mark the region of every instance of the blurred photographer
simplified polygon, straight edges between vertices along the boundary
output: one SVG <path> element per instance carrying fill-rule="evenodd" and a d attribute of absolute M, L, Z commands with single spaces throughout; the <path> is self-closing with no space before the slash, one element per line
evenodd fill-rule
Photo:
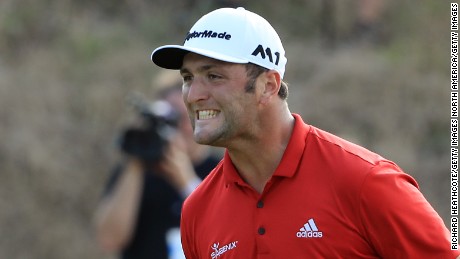
<path fill-rule="evenodd" d="M 171 249 L 168 245 L 166 235 L 172 229 L 179 227 L 182 202 L 198 185 L 205 176 L 213 169 L 220 159 L 214 156 L 207 146 L 197 144 L 193 139 L 191 125 L 182 98 L 181 83 L 177 83 L 172 87 L 168 87 L 160 91 L 159 96 L 163 102 L 153 102 L 154 106 L 141 108 L 140 113 L 144 119 L 142 126 L 129 128 L 124 131 L 121 137 L 120 148 L 125 158 L 115 169 L 108 181 L 102 198 L 96 212 L 95 219 L 97 238 L 100 246 L 105 252 L 118 253 L 122 259 L 156 258 L 161 259 L 171 258 Z"/>

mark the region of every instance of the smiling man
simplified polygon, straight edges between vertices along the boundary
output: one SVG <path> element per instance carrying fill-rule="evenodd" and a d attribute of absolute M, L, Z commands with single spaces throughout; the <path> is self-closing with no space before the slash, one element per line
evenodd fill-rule
<path fill-rule="evenodd" d="M 303 122 L 299 115 L 290 112 L 287 101 L 288 88 L 283 79 L 287 61 L 282 43 L 277 33 L 263 17 L 242 8 L 222 8 L 209 13 L 196 22 L 186 37 L 183 45 L 168 45 L 155 49 L 152 54 L 153 62 L 163 68 L 180 70 L 183 80 L 183 97 L 193 126 L 194 138 L 198 143 L 226 148 L 224 159 L 186 200 L 183 207 L 181 223 L 182 244 L 187 258 L 430 258 L 455 258 L 460 252 L 450 250 L 449 232 L 441 219 L 419 190 L 416 181 L 392 162 L 370 151 Z"/>

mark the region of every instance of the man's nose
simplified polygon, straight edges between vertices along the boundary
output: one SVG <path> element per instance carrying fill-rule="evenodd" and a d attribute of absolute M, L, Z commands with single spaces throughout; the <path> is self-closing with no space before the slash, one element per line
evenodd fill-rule
<path fill-rule="evenodd" d="M 199 78 L 194 78 L 193 80 L 188 87 L 187 98 L 187 102 L 189 103 L 193 103 L 198 102 L 198 101 L 207 99 L 209 95 L 206 84 L 205 83 L 203 79 Z"/>

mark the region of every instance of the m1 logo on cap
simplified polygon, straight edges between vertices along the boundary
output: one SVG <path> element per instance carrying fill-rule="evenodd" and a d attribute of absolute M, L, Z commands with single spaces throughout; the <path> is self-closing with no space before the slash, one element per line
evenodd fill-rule
<path fill-rule="evenodd" d="M 259 44 L 257 48 L 255 49 L 251 55 L 256 56 L 260 54 L 263 59 L 264 59 L 267 57 L 268 57 L 270 62 L 276 64 L 274 65 L 278 65 L 280 58 L 280 54 L 279 52 L 275 52 L 274 54 L 276 57 L 275 63 L 273 60 L 273 57 L 271 49 L 268 47 L 264 49 L 262 45 Z"/>

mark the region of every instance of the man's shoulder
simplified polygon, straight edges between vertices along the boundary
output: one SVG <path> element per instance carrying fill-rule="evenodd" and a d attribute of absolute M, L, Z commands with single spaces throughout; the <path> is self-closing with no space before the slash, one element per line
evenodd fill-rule
<path fill-rule="evenodd" d="M 337 158 L 342 158 L 346 161 L 356 163 L 358 160 L 371 166 L 375 165 L 386 159 L 374 152 L 368 149 L 363 146 L 357 144 L 338 136 L 321 129 L 311 126 L 308 139 L 309 143 L 307 145 L 311 147 L 317 147 L 318 149 L 331 155 L 335 154 Z"/>
<path fill-rule="evenodd" d="M 354 190 L 358 190 L 370 173 L 390 170 L 399 172 L 403 171 L 393 162 L 373 152 L 362 146 L 353 143 L 335 135 L 315 127 L 311 127 L 307 140 L 305 165 L 309 165 L 321 171 L 321 175 L 328 179 L 336 179 L 330 182 L 338 183 L 336 188 Z"/>

